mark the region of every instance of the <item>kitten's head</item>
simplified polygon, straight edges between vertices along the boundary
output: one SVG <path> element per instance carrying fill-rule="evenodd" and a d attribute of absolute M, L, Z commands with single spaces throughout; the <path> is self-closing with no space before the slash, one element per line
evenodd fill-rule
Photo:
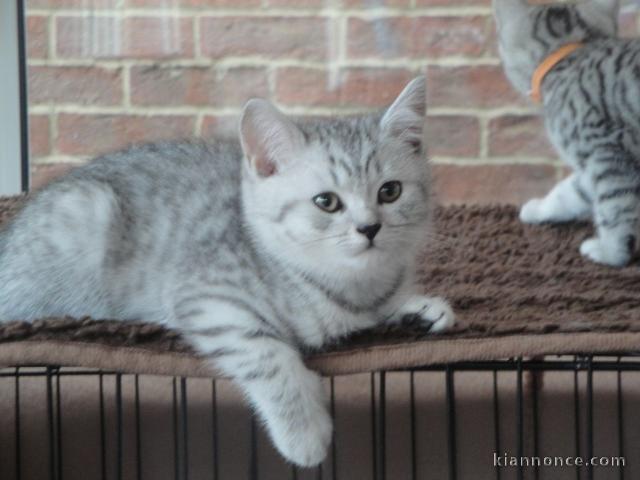
<path fill-rule="evenodd" d="M 411 82 L 383 115 L 321 120 L 296 124 L 265 100 L 250 100 L 246 106 L 240 124 L 240 136 L 245 158 L 243 177 L 243 200 L 248 221 L 260 244 L 268 249 L 269 253 L 294 264 L 304 271 L 329 277 L 384 273 L 398 274 L 397 267 L 415 254 L 430 219 L 428 169 L 423 146 L 423 128 L 425 120 L 425 83 L 422 77 Z"/>
<path fill-rule="evenodd" d="M 600 38 L 615 37 L 617 33 L 617 16 L 619 8 L 619 0 L 585 0 L 579 3 L 536 5 L 529 5 L 526 0 L 494 0 L 494 9 L 498 32 L 499 50 L 507 76 L 516 89 L 526 95 L 530 91 L 532 75 L 540 63 L 551 53 L 567 43 L 584 42 Z"/>

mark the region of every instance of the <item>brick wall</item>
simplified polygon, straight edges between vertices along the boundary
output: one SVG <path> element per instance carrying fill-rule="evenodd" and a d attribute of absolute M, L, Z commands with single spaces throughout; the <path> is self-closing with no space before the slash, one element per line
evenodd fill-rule
<path fill-rule="evenodd" d="M 429 136 L 439 195 L 444 202 L 516 202 L 544 192 L 564 174 L 547 141 L 534 108 L 507 85 L 497 55 L 489 0 L 27 0 L 31 150 L 38 183 L 45 176 L 97 154 L 134 142 L 165 138 L 226 133 L 232 128 L 244 101 L 254 95 L 271 99 L 284 111 L 298 115 L 346 114 L 377 109 L 389 103 L 409 79 L 420 73 L 427 74 L 429 93 Z M 638 30 L 637 6 L 628 5 L 621 16 L 624 35 L 634 35 Z"/>

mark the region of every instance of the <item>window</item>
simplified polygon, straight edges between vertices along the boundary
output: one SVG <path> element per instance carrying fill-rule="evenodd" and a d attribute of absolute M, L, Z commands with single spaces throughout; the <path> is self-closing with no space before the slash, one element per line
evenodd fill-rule
<path fill-rule="evenodd" d="M 23 10 L 22 1 L 2 1 L 0 5 L 0 82 L 2 93 L 0 97 L 0 195 L 8 195 L 18 193 L 28 188 L 28 147 L 25 80 L 25 52 Z"/>

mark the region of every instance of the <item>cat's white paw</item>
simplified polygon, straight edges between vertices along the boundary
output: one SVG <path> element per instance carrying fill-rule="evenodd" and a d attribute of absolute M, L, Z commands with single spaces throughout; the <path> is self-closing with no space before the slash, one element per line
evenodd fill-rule
<path fill-rule="evenodd" d="M 445 331 L 451 328 L 455 323 L 455 316 L 448 302 L 440 297 L 416 296 L 409 300 L 405 305 L 403 309 L 405 315 L 419 317 L 431 333 L 437 333 Z"/>
<path fill-rule="evenodd" d="M 586 240 L 580 245 L 580 253 L 584 256 L 597 263 L 618 267 L 626 265 L 629 261 L 631 256 L 629 252 L 622 248 L 612 242 L 607 242 L 598 237 L 593 237 Z"/>
<path fill-rule="evenodd" d="M 288 422 L 276 421 L 270 424 L 273 441 L 280 453 L 289 461 L 301 467 L 311 467 L 316 466 L 322 462 L 326 456 L 332 437 L 333 428 L 331 419 L 325 407 L 318 403 L 313 402 L 297 405 L 292 416 Z"/>
<path fill-rule="evenodd" d="M 543 213 L 543 205 L 544 199 L 531 199 L 524 204 L 521 208 L 519 215 L 520 220 L 524 223 L 535 224 L 541 223 L 545 221 Z"/>

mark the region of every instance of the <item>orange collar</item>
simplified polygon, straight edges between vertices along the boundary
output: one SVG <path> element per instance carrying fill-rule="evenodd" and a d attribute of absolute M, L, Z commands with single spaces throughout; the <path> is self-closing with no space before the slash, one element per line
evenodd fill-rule
<path fill-rule="evenodd" d="M 583 43 L 568 43 L 552 53 L 537 67 L 532 77 L 530 97 L 537 103 L 541 103 L 541 86 L 545 77 L 556 65 L 570 54 L 584 45 Z"/>

